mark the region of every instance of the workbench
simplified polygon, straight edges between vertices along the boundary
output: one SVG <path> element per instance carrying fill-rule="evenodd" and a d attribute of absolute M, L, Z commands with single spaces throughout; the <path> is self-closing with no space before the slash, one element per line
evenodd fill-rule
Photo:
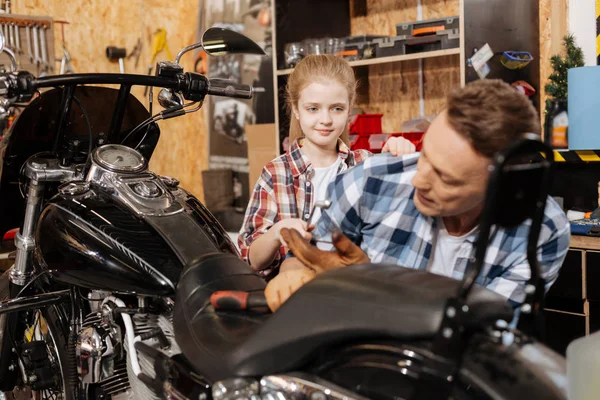
<path fill-rule="evenodd" d="M 557 280 L 546 295 L 544 307 L 545 325 L 545 341 L 550 347 L 563 354 L 568 344 L 575 339 L 600 330 L 600 237 L 576 236 L 571 237 L 570 247 Z"/>

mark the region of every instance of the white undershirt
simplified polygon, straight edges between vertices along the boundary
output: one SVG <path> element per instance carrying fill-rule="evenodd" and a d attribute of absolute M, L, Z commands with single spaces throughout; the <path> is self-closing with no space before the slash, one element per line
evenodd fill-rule
<path fill-rule="evenodd" d="M 335 179 L 337 172 L 342 161 L 341 157 L 338 157 L 334 163 L 327 167 L 319 168 L 314 168 L 314 173 L 311 180 L 313 188 L 313 206 L 317 201 L 321 201 L 326 199 L 328 185 Z M 316 224 L 321 215 L 321 208 L 316 207 L 313 215 L 311 219 L 312 224 Z M 316 246 L 328 251 L 332 246 L 327 244 L 322 244 L 318 242 Z"/>
<path fill-rule="evenodd" d="M 467 233 L 460 236 L 451 236 L 446 229 L 442 219 L 438 217 L 437 222 L 438 228 L 436 238 L 434 242 L 434 253 L 428 267 L 428 271 L 437 274 L 452 277 L 453 271 L 462 246 L 468 236 L 472 234 L 477 228 L 477 226 Z"/>

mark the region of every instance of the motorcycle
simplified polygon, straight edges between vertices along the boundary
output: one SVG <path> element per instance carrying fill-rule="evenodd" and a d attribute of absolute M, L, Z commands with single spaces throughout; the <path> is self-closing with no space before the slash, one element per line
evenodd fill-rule
<path fill-rule="evenodd" d="M 2 142 L 3 159 L 0 192 L 4 232 L 17 224 L 15 265 L 1 278 L 11 280 L 0 306 L 0 391 L 12 398 L 103 399 L 352 399 L 519 399 L 523 398 L 566 399 L 565 360 L 536 341 L 534 329 L 544 290 L 535 252 L 544 207 L 553 152 L 534 138 L 525 139 L 498 156 L 491 174 L 474 262 L 462 281 L 390 265 L 357 265 L 321 274 L 294 294 L 276 313 L 269 313 L 264 300 L 265 282 L 242 260 L 222 227 L 198 200 L 179 186 L 176 179 L 151 173 L 146 166 L 160 135 L 155 121 L 180 116 L 198 109 L 207 95 L 250 98 L 253 88 L 184 71 L 178 62 L 184 53 L 201 46 L 209 54 L 245 53 L 263 54 L 261 48 L 242 35 L 213 27 L 204 34 L 202 42 L 181 50 L 174 62 L 158 62 L 155 76 L 115 74 L 77 74 L 36 78 L 26 72 L 0 73 L 0 116 L 11 107 L 27 104 Z M 515 225 L 531 217 L 528 258 L 532 272 L 519 326 L 531 335 L 510 327 L 514 311 L 503 298 L 474 284 L 482 265 L 492 224 Z M 132 85 L 162 88 L 157 98 L 165 109 L 153 116 L 129 93 Z M 547 157 L 524 165 L 511 163 L 516 157 L 541 152 Z M 119 84 L 119 90 L 90 86 L 96 84 Z M 217 293 L 230 293 L 223 303 Z"/>

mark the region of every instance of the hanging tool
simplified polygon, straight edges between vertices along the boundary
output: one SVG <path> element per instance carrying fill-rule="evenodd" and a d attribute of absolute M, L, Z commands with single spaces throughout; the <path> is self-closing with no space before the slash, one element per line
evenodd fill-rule
<path fill-rule="evenodd" d="M 135 57 L 135 62 L 134 66 L 136 70 L 137 68 L 142 48 L 142 43 L 141 38 L 138 38 L 136 44 L 133 49 L 127 57 L 127 59 L 130 59 L 131 57 Z"/>
<path fill-rule="evenodd" d="M 155 31 L 154 35 L 151 60 L 148 69 L 148 75 L 151 75 L 157 55 L 161 52 L 165 50 L 168 60 L 172 60 L 173 58 L 171 53 L 168 47 L 167 40 L 167 31 L 163 28 L 159 28 Z M 148 87 L 146 87 L 144 92 L 144 96 L 147 96 Z"/>
<path fill-rule="evenodd" d="M 33 64 L 34 59 L 34 55 L 32 50 L 31 39 L 31 24 L 27 23 L 25 28 L 26 30 L 26 37 L 28 53 L 29 62 Z"/>
<path fill-rule="evenodd" d="M 60 64 L 59 74 L 75 73 L 75 71 L 70 63 L 71 59 L 70 53 L 68 51 L 66 45 L 64 33 L 64 28 L 65 24 L 69 24 L 68 21 L 59 20 L 55 20 L 55 23 L 61 24 L 61 40 L 63 52 L 63 56 L 60 60 L 59 58 Z"/>
<path fill-rule="evenodd" d="M 37 32 L 40 36 L 40 44 L 41 48 L 42 60 L 44 67 L 44 71 L 48 71 L 50 69 L 49 67 L 48 52 L 46 40 L 46 29 L 47 29 L 45 25 L 41 25 L 41 30 Z"/>
<path fill-rule="evenodd" d="M 126 49 L 124 48 L 120 48 L 113 46 L 108 46 L 106 49 L 106 54 L 107 58 L 111 61 L 118 61 L 120 70 L 120 73 L 123 74 L 124 72 L 124 64 L 123 59 L 125 58 L 126 54 Z"/>

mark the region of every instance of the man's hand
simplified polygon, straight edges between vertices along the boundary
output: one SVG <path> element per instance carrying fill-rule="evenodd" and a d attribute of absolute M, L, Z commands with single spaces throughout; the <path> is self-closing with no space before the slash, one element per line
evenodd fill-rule
<path fill-rule="evenodd" d="M 299 268 L 295 268 L 284 270 L 283 267 L 286 262 L 299 263 L 296 259 L 287 259 L 283 264 L 279 274 L 268 283 L 265 292 L 267 303 L 271 311 L 274 312 L 297 290 L 303 285 L 312 279 L 316 274 L 312 271 L 299 264 Z"/>
<path fill-rule="evenodd" d="M 312 245 L 306 240 L 296 231 L 292 229 L 282 228 L 280 234 L 290 250 L 298 260 L 308 268 L 318 274 L 324 271 L 338 268 L 354 264 L 368 263 L 370 261 L 367 255 L 357 246 L 341 233 L 337 232 L 332 235 L 332 242 L 336 250 L 335 252 L 331 252 L 323 251 Z"/>
<path fill-rule="evenodd" d="M 384 145 L 382 149 L 382 153 L 388 152 L 395 156 L 400 156 L 416 152 L 416 146 L 410 141 L 402 137 L 390 137 Z"/>

